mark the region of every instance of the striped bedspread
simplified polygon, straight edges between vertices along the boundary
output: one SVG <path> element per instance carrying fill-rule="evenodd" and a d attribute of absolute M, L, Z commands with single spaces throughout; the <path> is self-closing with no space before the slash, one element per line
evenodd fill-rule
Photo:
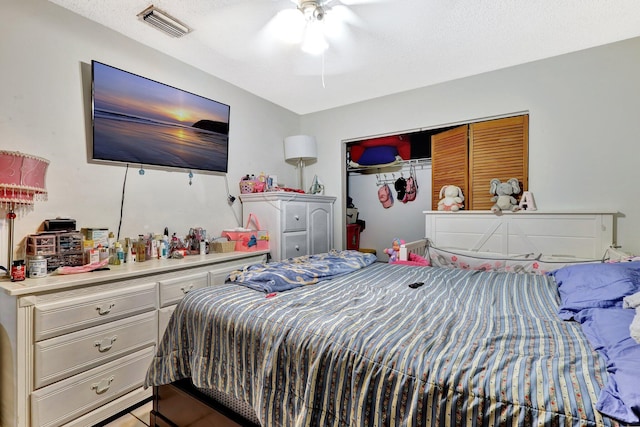
<path fill-rule="evenodd" d="M 197 387 L 219 389 L 250 403 L 264 426 L 373 426 L 616 425 L 593 409 L 607 375 L 603 361 L 590 347 L 578 324 L 561 320 L 556 314 L 558 298 L 555 282 L 546 276 L 376 264 L 318 285 L 301 287 L 267 299 L 262 292 L 231 284 L 192 291 L 179 303 L 147 374 L 145 385 L 160 385 L 189 376 Z M 406 285 L 419 281 L 425 284 L 414 289 Z"/>

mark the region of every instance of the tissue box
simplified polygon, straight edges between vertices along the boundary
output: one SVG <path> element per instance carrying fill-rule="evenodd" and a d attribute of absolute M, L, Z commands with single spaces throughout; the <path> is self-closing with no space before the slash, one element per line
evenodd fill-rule
<path fill-rule="evenodd" d="M 109 243 L 108 238 L 109 232 L 108 228 L 82 228 L 81 231 L 82 234 L 86 240 L 92 240 L 94 243 L 94 247 L 98 247 L 99 244 L 103 247 L 108 247 Z"/>
<path fill-rule="evenodd" d="M 219 242 L 214 242 L 212 243 L 213 249 L 214 252 L 218 253 L 222 253 L 233 252 L 235 249 L 236 242 L 234 241 L 217 241 Z"/>

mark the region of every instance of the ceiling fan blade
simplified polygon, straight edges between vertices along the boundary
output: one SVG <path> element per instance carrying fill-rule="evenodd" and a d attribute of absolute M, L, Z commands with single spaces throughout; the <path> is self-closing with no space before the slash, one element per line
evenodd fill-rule
<path fill-rule="evenodd" d="M 289 8 L 280 11 L 266 24 L 262 31 L 263 34 L 267 37 L 271 37 L 286 43 L 300 43 L 303 35 L 305 23 L 303 15 L 297 9 Z"/>
<path fill-rule="evenodd" d="M 350 8 L 342 4 L 338 4 L 330 9 L 326 12 L 326 16 L 328 20 L 337 21 L 352 25 L 361 26 L 364 24 L 363 20 Z"/>

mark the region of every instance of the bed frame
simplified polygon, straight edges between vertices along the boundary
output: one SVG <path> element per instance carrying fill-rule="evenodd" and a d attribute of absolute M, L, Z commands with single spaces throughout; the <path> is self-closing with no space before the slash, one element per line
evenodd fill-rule
<path fill-rule="evenodd" d="M 615 213 L 561 212 L 520 212 L 497 215 L 489 211 L 464 211 L 453 213 L 449 212 L 425 211 L 426 221 L 426 237 L 402 245 L 400 249 L 400 260 L 408 260 L 410 252 L 424 257 L 427 244 L 444 249 L 463 251 L 467 253 L 500 256 L 511 256 L 526 253 L 535 253 L 550 259 L 601 259 L 606 257 L 617 260 L 632 256 L 615 247 L 614 224 Z M 153 399 L 153 409 L 150 416 L 151 426 L 188 426 L 259 427 L 255 413 L 246 416 L 246 402 L 236 402 L 243 410 L 241 416 L 226 399 L 224 404 L 198 390 L 187 379 L 154 388 Z"/>
<path fill-rule="evenodd" d="M 428 239 L 425 238 L 400 245 L 399 258 L 402 261 L 409 261 L 409 255 L 413 253 L 422 257 L 426 256 L 425 255 L 428 242 Z"/>

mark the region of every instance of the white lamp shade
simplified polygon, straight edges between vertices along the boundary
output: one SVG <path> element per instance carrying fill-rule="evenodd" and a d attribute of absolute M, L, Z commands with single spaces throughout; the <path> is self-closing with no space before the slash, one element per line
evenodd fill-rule
<path fill-rule="evenodd" d="M 285 160 L 312 160 L 317 158 L 317 147 L 315 137 L 306 135 L 296 135 L 287 137 L 284 140 L 284 148 Z"/>

